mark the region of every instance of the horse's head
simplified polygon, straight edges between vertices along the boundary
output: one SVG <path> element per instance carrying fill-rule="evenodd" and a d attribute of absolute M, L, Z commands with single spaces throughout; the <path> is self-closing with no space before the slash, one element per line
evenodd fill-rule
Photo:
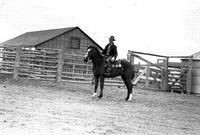
<path fill-rule="evenodd" d="M 100 54 L 97 48 L 93 46 L 89 46 L 91 47 L 88 47 L 86 54 L 84 58 L 84 61 L 87 62 L 87 61 L 92 59 L 98 55 L 100 55 Z"/>

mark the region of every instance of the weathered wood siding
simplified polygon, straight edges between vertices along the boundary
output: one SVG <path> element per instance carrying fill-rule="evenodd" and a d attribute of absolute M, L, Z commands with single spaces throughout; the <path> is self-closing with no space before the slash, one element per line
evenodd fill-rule
<path fill-rule="evenodd" d="M 194 60 L 192 66 L 193 66 L 192 71 L 192 93 L 200 94 L 200 61 L 198 60 Z"/>
<path fill-rule="evenodd" d="M 78 29 L 76 29 L 70 32 L 66 33 L 65 33 L 57 37 L 43 43 L 36 47 L 39 48 L 48 48 L 63 49 L 65 53 L 72 53 L 82 55 L 86 53 L 87 49 L 87 47 L 91 46 L 91 45 L 95 46 L 96 44 L 94 42 Z M 72 49 L 71 46 L 71 39 L 72 37 L 79 38 L 80 38 L 80 49 Z"/>

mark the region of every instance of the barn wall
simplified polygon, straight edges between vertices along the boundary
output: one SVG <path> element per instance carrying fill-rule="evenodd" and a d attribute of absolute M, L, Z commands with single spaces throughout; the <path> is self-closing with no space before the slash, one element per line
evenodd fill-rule
<path fill-rule="evenodd" d="M 65 52 L 70 53 L 78 54 L 82 55 L 86 53 L 87 47 L 91 46 L 91 45 L 95 46 L 96 44 L 91 41 L 87 36 L 78 29 L 76 29 L 72 31 L 61 35 L 44 43 L 43 43 L 36 48 L 48 48 L 63 49 Z M 80 39 L 80 49 L 72 49 L 71 46 L 71 37 L 81 38 Z"/>
<path fill-rule="evenodd" d="M 196 93 L 200 94 L 200 61 L 198 60 L 194 60 L 192 66 L 193 66 L 192 69 L 192 93 Z"/>

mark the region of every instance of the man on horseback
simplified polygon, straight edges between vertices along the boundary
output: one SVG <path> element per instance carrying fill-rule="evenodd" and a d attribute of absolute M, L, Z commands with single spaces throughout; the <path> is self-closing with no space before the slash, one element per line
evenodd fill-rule
<path fill-rule="evenodd" d="M 118 47 L 114 44 L 115 38 L 116 37 L 112 36 L 109 38 L 109 42 L 105 47 L 102 53 L 103 57 L 104 55 L 106 59 L 105 67 L 107 72 L 110 73 L 111 68 L 111 64 L 114 63 L 118 55 L 117 48 Z"/>

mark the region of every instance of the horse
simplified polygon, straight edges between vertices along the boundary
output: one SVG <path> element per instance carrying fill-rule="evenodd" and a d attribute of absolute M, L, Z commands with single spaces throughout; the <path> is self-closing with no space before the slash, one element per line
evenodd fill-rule
<path fill-rule="evenodd" d="M 104 57 L 103 57 L 98 49 L 94 46 L 89 46 L 87 49 L 87 53 L 86 53 L 84 58 L 84 62 L 88 62 L 88 60 L 91 60 L 93 65 L 92 71 L 93 71 L 95 83 L 94 90 L 92 97 L 93 98 L 95 98 L 97 95 L 97 90 L 99 82 L 100 79 L 100 93 L 98 97 L 98 98 L 102 98 L 103 97 L 104 79 L 107 78 L 111 78 L 119 76 L 121 76 L 121 77 L 124 82 L 127 89 L 127 97 L 124 99 L 127 101 L 131 101 L 132 97 L 132 90 L 133 88 L 132 81 L 134 77 L 134 67 L 131 63 L 126 61 L 127 60 L 120 60 L 121 66 L 122 67 L 112 67 L 109 75 L 107 74 L 105 74 L 105 68 L 104 70 L 105 61 Z"/>

